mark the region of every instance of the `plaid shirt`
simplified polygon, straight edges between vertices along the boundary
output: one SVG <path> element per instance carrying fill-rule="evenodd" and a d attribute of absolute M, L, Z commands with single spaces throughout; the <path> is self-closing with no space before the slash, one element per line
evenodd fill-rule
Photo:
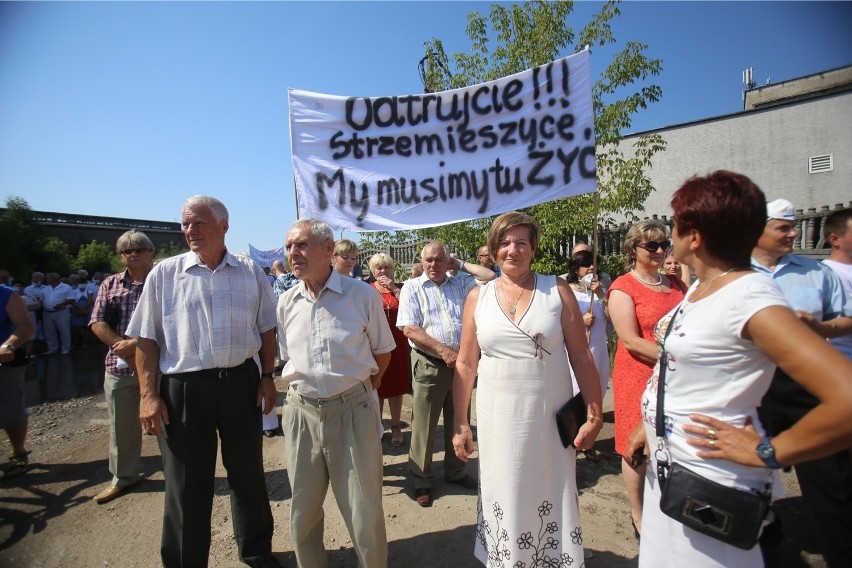
<path fill-rule="evenodd" d="M 294 287 L 300 283 L 300 280 L 291 272 L 287 272 L 276 278 L 273 284 L 273 292 L 277 299 L 286 291 Z"/>
<path fill-rule="evenodd" d="M 108 323 L 115 333 L 123 338 L 127 338 L 125 332 L 142 292 L 144 283 L 134 284 L 127 271 L 115 274 L 105 278 L 99 288 L 89 323 L 90 327 L 93 323 L 102 322 Z M 127 376 L 136 373 L 132 367 L 117 368 L 118 358 L 111 348 L 105 357 L 105 367 L 107 372 L 116 376 Z M 135 364 L 131 360 L 130 365 L 135 368 Z"/>

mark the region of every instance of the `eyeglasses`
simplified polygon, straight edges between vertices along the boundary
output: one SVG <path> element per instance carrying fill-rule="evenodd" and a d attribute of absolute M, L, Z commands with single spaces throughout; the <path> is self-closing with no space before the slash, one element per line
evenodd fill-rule
<path fill-rule="evenodd" d="M 650 241 L 642 243 L 638 243 L 636 246 L 644 249 L 652 253 L 653 253 L 659 250 L 666 251 L 670 248 L 671 244 L 671 240 L 665 240 L 660 242 L 656 241 Z"/>
<path fill-rule="evenodd" d="M 139 254 L 141 254 L 145 252 L 149 252 L 150 249 L 144 248 L 135 248 L 131 249 L 127 249 L 120 251 L 122 255 L 128 256 L 134 253 Z"/>
<path fill-rule="evenodd" d="M 583 261 L 579 263 L 578 266 L 582 268 L 588 268 L 592 266 L 594 262 L 590 261 Z"/>
<path fill-rule="evenodd" d="M 479 258 L 489 258 L 490 255 L 488 254 L 480 254 L 476 256 Z"/>

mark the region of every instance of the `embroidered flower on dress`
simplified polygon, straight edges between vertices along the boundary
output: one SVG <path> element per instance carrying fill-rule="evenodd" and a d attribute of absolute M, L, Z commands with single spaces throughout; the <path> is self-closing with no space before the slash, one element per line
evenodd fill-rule
<path fill-rule="evenodd" d="M 493 510 L 494 514 L 497 519 L 502 520 L 503 516 L 503 511 L 499 503 L 495 503 L 493 506 Z"/>
<path fill-rule="evenodd" d="M 538 507 L 539 516 L 548 516 L 550 513 L 552 509 L 552 504 L 547 501 L 544 501 L 541 506 Z"/>
<path fill-rule="evenodd" d="M 578 525 L 570 534 L 572 538 L 572 542 L 575 544 L 582 545 L 582 529 Z"/>
<path fill-rule="evenodd" d="M 549 533 L 554 533 L 558 531 L 558 523 L 554 522 L 551 522 L 547 524 L 546 528 L 546 532 Z"/>
<path fill-rule="evenodd" d="M 523 549 L 527 549 L 531 547 L 533 538 L 531 532 L 524 532 L 517 540 L 519 548 Z"/>
<path fill-rule="evenodd" d="M 543 548 L 546 550 L 549 549 L 555 549 L 557 548 L 559 544 L 559 540 L 553 538 L 549 536 Z"/>

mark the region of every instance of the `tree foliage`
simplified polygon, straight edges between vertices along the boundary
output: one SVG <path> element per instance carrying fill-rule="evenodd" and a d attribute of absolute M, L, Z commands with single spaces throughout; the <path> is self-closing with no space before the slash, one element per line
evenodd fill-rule
<path fill-rule="evenodd" d="M 598 193 L 568 198 L 531 207 L 525 210 L 539 221 L 543 229 L 540 251 L 534 264 L 536 270 L 553 273 L 563 270 L 571 237 L 576 234 L 590 235 L 595 224 L 604 225 L 616 214 L 634 218 L 653 188 L 643 170 L 650 166 L 652 155 L 664 149 L 664 142 L 659 135 L 644 135 L 635 142 L 632 157 L 625 157 L 617 147 L 622 131 L 630 127 L 632 115 L 660 99 L 662 92 L 660 86 L 646 83 L 661 72 L 662 61 L 645 55 L 647 45 L 629 40 L 613 57 L 593 87 L 597 155 L 596 162 Z M 472 44 L 468 52 L 447 54 L 440 39 L 432 39 L 426 43 L 425 84 L 429 92 L 465 87 L 506 76 L 547 63 L 590 46 L 594 57 L 595 49 L 617 44 L 611 24 L 620 14 L 619 1 L 611 0 L 577 33 L 569 22 L 574 2 L 555 2 L 533 1 L 520 4 L 492 4 L 488 16 L 475 12 L 469 13 L 466 33 Z M 427 229 L 370 235 L 372 243 L 437 238 L 444 241 L 469 256 L 484 242 L 493 217 Z"/>
<path fill-rule="evenodd" d="M 47 270 L 58 273 L 62 277 L 67 276 L 72 271 L 74 260 L 70 252 L 69 246 L 63 241 L 55 237 L 50 237 L 46 239 L 44 250 L 46 259 L 42 267 L 49 267 Z"/>
<path fill-rule="evenodd" d="M 173 242 L 170 242 L 165 245 L 159 248 L 155 252 L 155 260 L 158 260 L 185 253 L 189 250 L 186 246 L 181 246 Z"/>
<path fill-rule="evenodd" d="M 46 265 L 48 256 L 45 250 L 47 240 L 39 223 L 35 220 L 31 209 L 27 201 L 22 198 L 13 196 L 7 198 L 5 202 L 5 210 L 0 220 L 0 242 L 4 243 L 0 268 L 5 268 L 15 277 L 19 279 L 27 279 L 33 271 Z"/>
<path fill-rule="evenodd" d="M 102 242 L 93 241 L 88 244 L 81 245 L 75 260 L 74 267 L 78 269 L 86 269 L 90 274 L 98 271 L 110 274 L 117 271 L 117 268 L 122 266 L 119 259 L 113 248 Z"/>

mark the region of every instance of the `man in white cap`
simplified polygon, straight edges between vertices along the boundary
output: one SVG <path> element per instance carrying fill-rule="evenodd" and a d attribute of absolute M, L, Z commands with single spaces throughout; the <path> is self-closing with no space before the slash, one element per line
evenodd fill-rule
<path fill-rule="evenodd" d="M 793 241 L 797 234 L 794 206 L 788 200 L 778 199 L 767 204 L 767 220 L 764 231 L 752 253 L 751 265 L 754 270 L 768 274 L 775 280 L 794 312 L 815 331 L 825 338 L 838 337 L 852 333 L 852 298 L 847 297 L 839 279 L 828 267 L 813 259 L 792 254 Z M 815 524 L 821 550 L 828 566 L 852 566 L 852 485 L 852 461 L 847 450 L 828 457 L 799 464 L 795 467 L 802 494 Z M 774 436 L 789 428 L 819 402 L 779 368 L 758 410 L 760 420 L 769 436 Z"/>

